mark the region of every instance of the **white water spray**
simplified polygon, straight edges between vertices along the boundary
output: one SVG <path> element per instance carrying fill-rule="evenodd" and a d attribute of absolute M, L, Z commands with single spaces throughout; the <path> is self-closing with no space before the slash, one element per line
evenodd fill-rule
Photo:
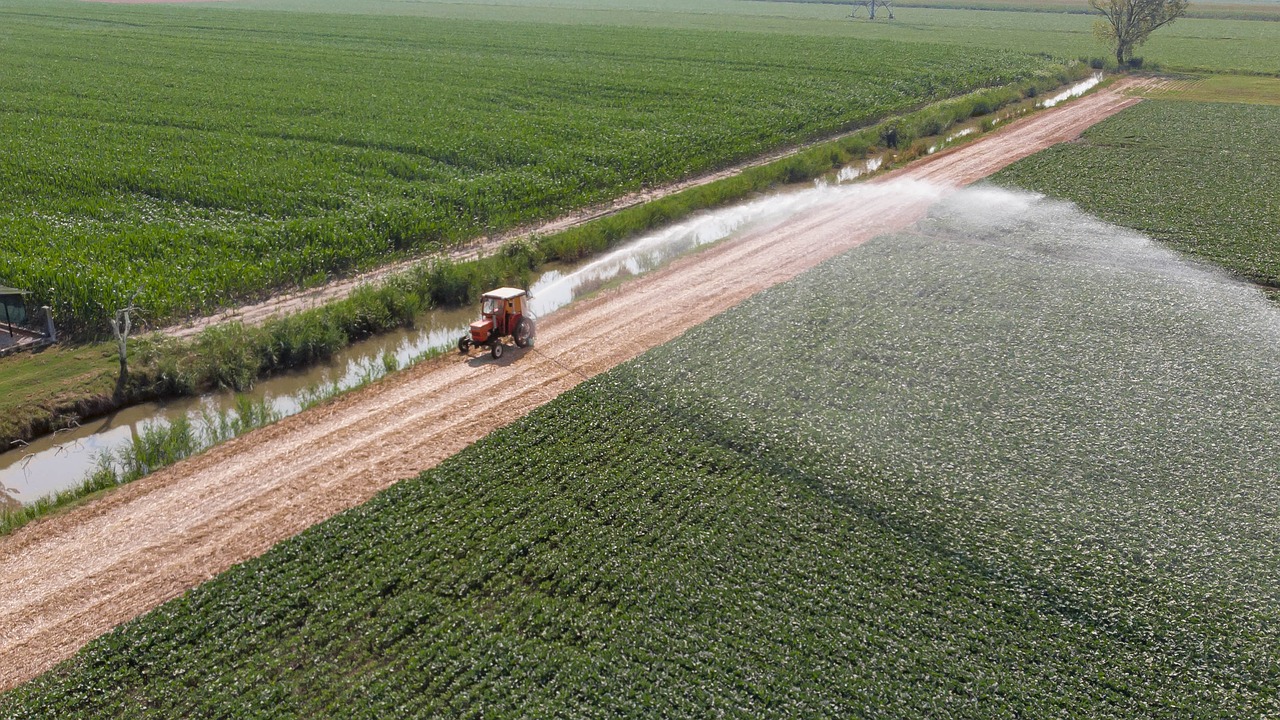
<path fill-rule="evenodd" d="M 865 175 L 871 174 L 879 170 L 883 163 L 883 157 L 876 156 L 861 162 L 851 164 L 846 166 L 839 171 L 836 178 L 838 183 L 846 183 L 851 182 Z"/>
<path fill-rule="evenodd" d="M 1089 78 L 1076 84 L 1060 93 L 1049 98 L 1038 104 L 1038 107 L 1051 108 L 1062 102 L 1080 96 L 1100 83 L 1103 77 L 1102 73 L 1097 73 Z"/>

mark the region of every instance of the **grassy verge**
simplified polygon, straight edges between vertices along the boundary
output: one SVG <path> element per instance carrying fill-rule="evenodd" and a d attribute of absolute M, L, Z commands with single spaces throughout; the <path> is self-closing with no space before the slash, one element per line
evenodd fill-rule
<path fill-rule="evenodd" d="M 1280 121 L 1280 107 L 1272 105 L 1207 103 L 1150 100 L 1119 114 L 1086 132 L 1082 142 L 1056 146 L 1016 164 L 996 175 L 994 180 L 1071 200 L 1084 209 L 1111 222 L 1137 229 L 1184 253 L 1213 262 L 1243 278 L 1274 287 L 1280 284 Z"/>
<path fill-rule="evenodd" d="M 109 410 L 116 406 L 112 399 L 118 366 L 117 354 L 111 345 L 68 346 L 55 345 L 31 354 L 19 354 L 0 358 L 0 448 L 7 450 L 19 441 L 30 439 Z"/>
<path fill-rule="evenodd" d="M 147 426 L 127 444 L 100 455 L 95 468 L 86 474 L 80 483 L 43 497 L 29 504 L 0 508 L 0 536 L 10 533 L 37 519 L 75 506 L 103 492 L 138 479 L 253 430 L 275 423 L 285 416 L 268 401 L 238 395 L 233 408 L 214 411 L 206 408 L 196 416 L 183 416 L 176 420 Z M 402 364 L 394 355 L 384 354 L 377 363 L 367 367 L 353 383 L 317 384 L 303 390 L 298 397 L 300 410 L 305 410 L 343 394 L 361 389 L 400 369 Z M 440 351 L 429 350 L 418 356 L 410 358 L 406 366 L 439 357 Z"/>
<path fill-rule="evenodd" d="M 927 222 L 925 236 L 880 240 L 756 298 L 675 341 L 582 386 L 448 461 L 89 644 L 75 659 L 0 699 L 0 713 L 16 717 L 442 717 L 1059 717 L 1098 718 L 1268 717 L 1280 710 L 1274 682 L 1280 624 L 1274 593 L 1280 549 L 1273 532 L 1275 437 L 1275 336 L 1238 331 L 1260 309 L 1232 285 L 1139 271 L 1151 249 L 1134 240 L 1117 254 L 1113 231 L 1054 205 L 1031 214 L 1026 198 L 976 214 L 969 197 Z M 1079 222 L 1090 232 L 1063 238 Z"/>
<path fill-rule="evenodd" d="M 780 185 L 819 177 L 890 142 L 899 147 L 899 162 L 905 162 L 923 152 L 922 137 L 1083 76 L 1089 69 L 1078 63 L 1029 81 L 970 93 L 809 148 L 742 173 L 609 215 L 552 235 L 515 242 L 493 256 L 463 263 L 429 262 L 378 287 L 364 288 L 348 299 L 255 327 L 232 323 L 206 331 L 189 343 L 152 337 L 133 342 L 132 383 L 123 395 L 113 394 L 118 357 L 106 346 L 50 349 L 35 357 L 21 356 L 0 360 L 0 366 L 14 369 L 0 378 L 5 413 L 0 420 L 0 437 L 5 443 L 30 438 L 71 421 L 155 397 L 186 395 L 218 388 L 247 389 L 260 377 L 324 360 L 348 344 L 382 331 L 409 325 L 427 307 L 467 305 L 485 290 L 496 285 L 526 283 L 532 270 L 547 261 L 575 261 L 702 209 L 716 207 Z"/>

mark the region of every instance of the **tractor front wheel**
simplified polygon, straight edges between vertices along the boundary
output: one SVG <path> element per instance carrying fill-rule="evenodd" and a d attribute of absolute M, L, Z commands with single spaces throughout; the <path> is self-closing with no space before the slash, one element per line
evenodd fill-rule
<path fill-rule="evenodd" d="M 516 346 L 520 348 L 524 348 L 528 346 L 533 336 L 534 330 L 532 321 L 527 318 L 522 318 L 519 322 L 513 335 Z"/>
<path fill-rule="evenodd" d="M 469 337 L 463 336 L 458 340 L 457 345 L 459 352 L 464 354 L 467 353 L 470 348 L 472 343 Z"/>
<path fill-rule="evenodd" d="M 504 350 L 504 345 L 500 343 L 497 343 L 492 346 L 491 351 L 491 355 L 494 360 L 498 360 L 502 357 Z"/>

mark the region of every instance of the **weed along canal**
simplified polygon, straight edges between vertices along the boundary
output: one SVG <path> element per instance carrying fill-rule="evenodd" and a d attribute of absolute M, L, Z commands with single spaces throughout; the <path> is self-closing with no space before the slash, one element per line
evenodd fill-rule
<path fill-rule="evenodd" d="M 149 470 L 137 449 L 165 441 L 161 436 L 176 423 L 190 424 L 179 442 L 203 446 L 227 439 L 245 423 L 259 424 L 297 413 L 312 404 L 439 353 L 451 351 L 479 310 L 467 308 L 432 310 L 419 319 L 415 328 L 383 334 L 349 346 L 328 362 L 302 372 L 288 373 L 261 380 L 247 393 L 226 392 L 135 406 L 34 441 L 19 449 L 0 454 L 0 502 L 9 507 L 30 503 L 64 489 L 77 486 L 106 462 L 123 472 Z M 744 228 L 781 221 L 839 196 L 836 189 L 824 186 L 767 196 L 753 201 L 702 214 L 640 238 L 613 251 L 575 265 L 547 266 L 529 282 L 533 317 L 543 317 L 601 288 L 656 269 L 676 258 L 723 239 Z M 855 191 L 851 186 L 839 189 L 840 194 Z"/>

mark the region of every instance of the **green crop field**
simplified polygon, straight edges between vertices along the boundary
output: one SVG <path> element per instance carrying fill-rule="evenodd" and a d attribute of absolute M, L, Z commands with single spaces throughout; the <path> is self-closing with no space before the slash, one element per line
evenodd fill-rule
<path fill-rule="evenodd" d="M 1214 102 L 1280 105 L 1280 78 L 1272 77 L 1227 75 L 1213 75 L 1206 77 L 1177 79 L 1162 83 L 1158 86 L 1142 91 L 1143 96 L 1159 99 L 1181 100 L 1195 102 Z"/>
<path fill-rule="evenodd" d="M 887 717 L 1267 717 L 1280 712 L 1280 547 L 1276 532 L 1280 314 L 1251 290 L 1182 264 L 1173 255 L 1059 203 L 987 190 L 966 191 L 932 214 L 918 234 L 880 239 L 772 291 L 583 386 L 446 462 L 95 641 L 71 662 L 0 699 L 4 717 Z"/>
<path fill-rule="evenodd" d="M 1269 285 L 1280 285 L 1280 107 L 1272 105 L 1207 103 L 1148 100 L 1086 131 L 1083 142 L 1057 146 L 1014 165 L 994 177 L 998 181 L 1072 200 L 1091 213 L 1115 223 L 1138 229 L 1182 252 L 1214 262 L 1246 278 Z"/>
<path fill-rule="evenodd" d="M 490 8 L 488 19 L 452 19 L 172 6 L 128 6 L 10 0 L 1 2 L 0 159 L 0 277 L 51 304 L 66 328 L 81 334 L 106 333 L 105 316 L 136 293 L 148 320 L 156 323 L 256 295 L 506 228 L 759 155 L 767 150 L 865 124 L 928 101 L 1031 75 L 1050 66 L 1046 58 L 969 48 L 841 38 L 506 21 Z"/>
<path fill-rule="evenodd" d="M 846 6 L 730 0 L 512 0 L 510 4 L 328 0 L 253 0 L 192 6 L 124 6 L 28 0 L 0 0 L 0 152 L 0 279 L 35 291 L 35 303 L 51 303 L 65 328 L 82 337 L 105 334 L 104 315 L 137 292 L 148 320 L 155 324 L 517 225 L 864 123 L 925 101 L 1038 72 L 1053 58 L 1106 57 L 1083 14 L 908 8 L 892 23 L 849 22 Z M 1170 68 L 1280 73 L 1280 23 L 1188 18 L 1158 33 L 1142 54 Z"/>
<path fill-rule="evenodd" d="M 770 2 L 757 0 L 507 0 L 501 6 L 501 17 L 528 21 L 615 27 L 624 26 L 754 32 L 800 36 L 823 36 L 948 44 L 1001 51 L 1014 50 L 1070 58 L 1111 58 L 1112 52 L 1093 37 L 1093 18 L 1080 12 L 1027 12 L 1038 4 L 1035 0 L 1025 0 L 1014 10 L 982 10 L 983 1 L 963 7 L 902 7 L 893 21 L 887 21 L 851 20 L 849 3 Z M 1280 2 L 1247 3 L 1244 16 L 1270 19 L 1188 17 L 1156 32 L 1138 54 L 1149 62 L 1169 70 L 1280 75 L 1280 22 Z M 238 7 L 394 14 L 419 17 L 493 19 L 495 7 L 487 0 L 459 0 L 407 2 L 383 0 L 237 0 Z M 1203 10 L 1225 8 L 1225 4 L 1193 3 L 1192 7 Z"/>

